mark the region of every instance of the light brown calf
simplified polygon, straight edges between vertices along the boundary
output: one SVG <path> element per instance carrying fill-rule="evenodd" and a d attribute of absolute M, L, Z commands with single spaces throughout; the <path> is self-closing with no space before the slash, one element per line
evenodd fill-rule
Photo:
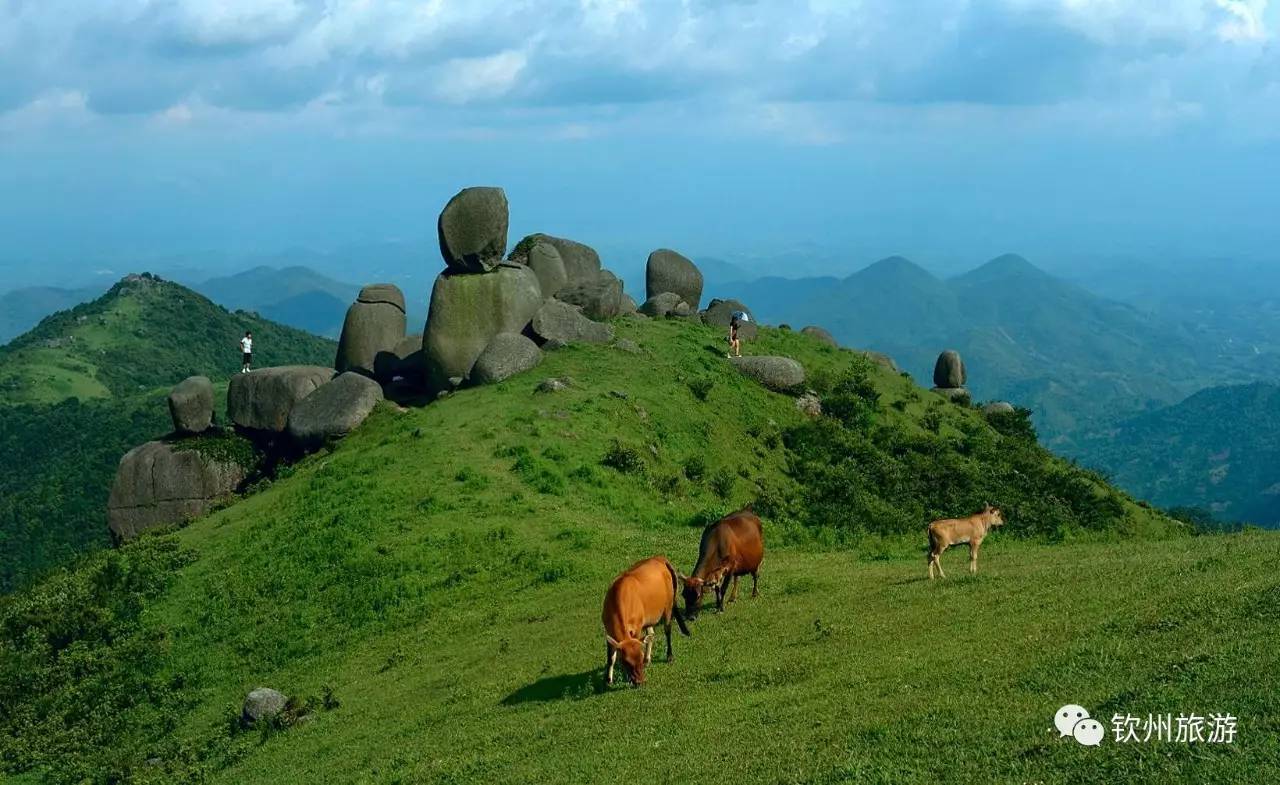
<path fill-rule="evenodd" d="M 1001 510 L 986 503 L 982 512 L 962 519 L 942 519 L 934 521 L 928 525 L 929 552 L 928 557 L 928 574 L 930 579 L 935 578 L 935 567 L 939 576 L 945 578 L 940 559 L 943 552 L 953 545 L 968 543 L 970 556 L 969 567 L 970 574 L 976 574 L 978 553 L 982 542 L 992 528 L 1004 524 Z"/>
<path fill-rule="evenodd" d="M 684 636 L 690 634 L 675 602 L 679 578 L 676 570 L 664 556 L 656 556 L 637 563 L 617 577 L 606 593 L 602 614 L 606 643 L 605 684 L 612 685 L 614 678 L 614 665 L 620 658 L 630 680 L 637 686 L 644 684 L 644 667 L 652 660 L 653 628 L 660 622 L 664 623 L 667 645 L 667 663 L 674 660 L 671 637 L 671 624 L 673 616 Z"/>

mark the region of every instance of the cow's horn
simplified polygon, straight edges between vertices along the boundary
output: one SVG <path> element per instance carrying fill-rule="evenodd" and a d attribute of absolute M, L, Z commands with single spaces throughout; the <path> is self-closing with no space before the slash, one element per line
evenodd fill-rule
<path fill-rule="evenodd" d="M 605 638 L 608 643 L 618 649 L 621 645 L 619 642 L 606 633 Z"/>

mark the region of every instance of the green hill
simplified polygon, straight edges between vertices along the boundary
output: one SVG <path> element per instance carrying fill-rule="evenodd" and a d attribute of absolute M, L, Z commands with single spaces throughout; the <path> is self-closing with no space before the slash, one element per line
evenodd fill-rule
<path fill-rule="evenodd" d="M 620 780 L 774 782 L 1268 781 L 1280 775 L 1280 693 L 1275 668 L 1278 539 L 1259 534 L 1202 538 L 1040 449 L 1030 438 L 1024 413 L 988 419 L 921 390 L 902 377 L 795 333 L 766 329 L 751 351 L 801 359 L 830 416 L 810 421 L 790 397 L 765 391 L 726 366 L 720 332 L 683 322 L 622 320 L 616 326 L 641 352 L 580 345 L 550 353 L 537 371 L 414 409 L 384 403 L 353 436 L 287 470 L 256 494 L 172 534 L 150 534 L 8 599 L 0 610 L 0 764 L 22 782 L 616 782 Z M 724 616 L 704 615 L 676 645 L 677 662 L 655 665 L 646 688 L 601 691 L 600 599 L 613 576 L 637 559 L 662 551 L 690 570 L 702 524 L 753 498 L 764 517 L 768 546 L 759 599 L 738 601 Z M 1097 713 L 1232 712 L 1243 729 L 1235 745 L 1114 744 L 1088 750 L 1051 732 L 1052 713 L 1072 701 Z M 981 575 L 926 582 L 922 527 L 931 516 L 969 512 L 988 500 L 1005 506 L 1009 523 L 986 543 Z M 266 684 L 295 697 L 283 721 L 247 731 L 236 720 L 246 691 Z M 571 378 L 567 390 L 536 392 L 547 377 Z M 961 576 L 963 556 L 952 552 L 945 563 Z"/>
<path fill-rule="evenodd" d="M 0 345 L 30 329 L 48 314 L 68 308 L 92 298 L 100 293 L 100 289 L 87 288 L 27 287 L 0 294 Z"/>
<path fill-rule="evenodd" d="M 1107 470 L 1121 486 L 1164 506 L 1184 506 L 1204 508 L 1221 520 L 1250 522 L 1271 526 L 1280 525 L 1280 385 L 1257 383 L 1206 389 L 1173 406 L 1125 420 L 1112 427 L 1098 430 L 1081 439 L 1072 453 L 1083 462 Z"/>
<path fill-rule="evenodd" d="M 259 362 L 272 364 L 305 363 L 331 364 L 334 343 L 247 314 L 228 312 L 186 288 L 148 276 L 128 276 L 100 298 L 46 318 L 35 329 L 0 349 L 0 548 L 0 592 L 7 591 L 49 567 L 64 564 L 81 552 L 108 544 L 105 504 L 119 458 L 133 446 L 168 433 L 171 427 L 164 397 L 172 384 L 197 372 L 219 381 L 240 369 L 238 339 L 246 329 L 254 331 Z"/>

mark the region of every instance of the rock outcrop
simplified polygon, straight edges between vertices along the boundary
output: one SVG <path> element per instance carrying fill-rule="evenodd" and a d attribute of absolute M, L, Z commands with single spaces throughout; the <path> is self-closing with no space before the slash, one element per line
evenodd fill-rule
<path fill-rule="evenodd" d="M 258 723 L 272 720 L 281 714 L 287 707 L 288 699 L 284 694 L 272 688 L 258 687 L 250 692 L 245 698 L 242 708 L 241 722 L 247 726 L 252 726 Z"/>
<path fill-rule="evenodd" d="M 658 249 L 649 255 L 646 267 L 646 298 L 652 299 L 656 295 L 668 292 L 676 294 L 696 311 L 700 304 L 703 287 L 703 276 L 694 263 L 679 253 L 668 249 Z"/>
<path fill-rule="evenodd" d="M 192 376 L 181 382 L 172 389 L 168 396 L 168 404 L 175 432 L 186 435 L 202 433 L 211 426 L 213 414 L 213 388 L 210 380 L 203 376 Z"/>
<path fill-rule="evenodd" d="M 883 353 L 870 350 L 855 350 L 855 353 L 862 355 L 874 363 L 880 366 L 896 373 L 900 370 L 895 361 L 888 355 Z"/>
<path fill-rule="evenodd" d="M 839 347 L 839 343 L 830 332 L 821 327 L 815 326 L 806 326 L 801 331 L 802 334 L 807 335 L 828 345 L 834 347 Z"/>
<path fill-rule="evenodd" d="M 129 451 L 120 461 L 108 500 L 108 523 L 112 532 L 121 540 L 128 540 L 150 528 L 181 523 L 204 515 L 220 500 L 234 493 L 247 476 L 247 469 L 232 461 L 216 459 L 196 449 L 184 449 L 181 442 L 174 444 L 156 441 L 143 444 Z"/>
<path fill-rule="evenodd" d="M 525 262 L 536 274 L 544 299 L 556 296 L 567 283 L 569 279 L 563 259 L 555 245 L 546 240 L 538 240 L 529 248 Z"/>
<path fill-rule="evenodd" d="M 507 200 L 503 189 L 487 187 L 464 188 L 447 203 L 438 220 L 438 232 L 440 249 L 449 270 L 462 273 L 482 273 L 493 269 L 501 262 L 506 251 L 509 216 Z"/>
<path fill-rule="evenodd" d="M 421 384 L 424 362 L 422 353 L 423 337 L 421 333 L 406 336 L 397 341 L 391 352 L 380 352 L 375 361 L 375 377 L 383 381 L 390 380 L 398 377 L 414 384 Z"/>
<path fill-rule="evenodd" d="M 385 381 L 390 381 L 391 376 L 380 376 L 378 370 L 389 371 L 388 361 L 393 355 L 397 343 L 405 337 L 406 317 L 404 296 L 397 286 L 390 284 L 373 284 L 363 288 L 357 298 L 347 311 L 336 355 L 335 368 L 338 372 L 354 371 L 368 375 L 377 375 Z"/>
<path fill-rule="evenodd" d="M 701 312 L 702 320 L 705 324 L 728 329 L 733 311 L 741 311 L 749 316 L 750 320 L 739 327 L 739 336 L 741 340 L 752 341 L 759 335 L 755 316 L 747 306 L 739 301 L 732 299 L 723 300 L 719 299 L 712 299 L 705 310 Z"/>
<path fill-rule="evenodd" d="M 539 281 L 534 271 L 526 265 L 503 263 L 490 272 L 477 274 L 442 273 L 436 280 L 431 297 L 427 324 L 424 332 L 423 349 L 427 386 L 435 392 L 451 389 L 469 376 L 476 360 L 498 333 L 521 333 L 544 304 Z"/>
<path fill-rule="evenodd" d="M 942 388 L 963 388 L 967 382 L 967 373 L 963 362 L 959 353 L 953 350 L 946 350 L 940 354 L 936 362 L 933 377 L 935 387 Z"/>
<path fill-rule="evenodd" d="M 545 344 L 561 345 L 578 342 L 604 344 L 613 341 L 614 333 L 612 326 L 593 321 L 585 316 L 580 308 L 557 300 L 552 300 L 544 304 L 535 314 L 530 325 L 531 332 Z"/>
<path fill-rule="evenodd" d="M 521 245 L 542 241 L 550 244 L 558 251 L 565 269 L 568 284 L 577 285 L 594 281 L 603 268 L 598 252 L 586 245 L 572 240 L 544 234 L 533 234 L 521 241 Z"/>
<path fill-rule="evenodd" d="M 293 407 L 288 417 L 287 431 L 295 443 L 305 449 L 315 449 L 332 440 L 344 437 L 360 425 L 383 398 L 382 386 L 377 382 L 357 372 L 345 372 L 317 389 Z"/>
<path fill-rule="evenodd" d="M 228 387 L 228 417 L 236 426 L 257 431 L 283 432 L 287 427 L 289 415 L 295 406 L 318 388 L 332 380 L 335 374 L 334 369 L 315 366 L 282 366 L 261 369 L 233 376 Z"/>
<path fill-rule="evenodd" d="M 998 414 L 1015 413 L 1015 408 L 1011 403 L 1003 401 L 994 401 L 988 403 L 983 406 L 984 413 L 989 414 Z"/>
<path fill-rule="evenodd" d="M 803 366 L 794 359 L 778 356 L 745 356 L 732 358 L 730 362 L 744 375 L 775 391 L 788 391 L 804 383 L 805 373 Z"/>
<path fill-rule="evenodd" d="M 685 304 L 687 313 L 688 305 L 679 294 L 672 292 L 663 292 L 649 297 L 639 308 L 639 312 L 651 317 L 664 317 L 676 310 L 681 304 Z"/>
<path fill-rule="evenodd" d="M 556 298 L 567 303 L 581 307 L 585 315 L 594 320 L 605 320 L 618 316 L 622 310 L 623 282 L 608 270 L 602 270 L 592 279 L 583 281 L 571 282 L 559 291 Z"/>
<path fill-rule="evenodd" d="M 529 370 L 539 365 L 542 360 L 542 352 L 532 340 L 518 333 L 499 333 L 491 341 L 477 359 L 471 372 L 471 381 L 476 384 L 492 384 Z"/>

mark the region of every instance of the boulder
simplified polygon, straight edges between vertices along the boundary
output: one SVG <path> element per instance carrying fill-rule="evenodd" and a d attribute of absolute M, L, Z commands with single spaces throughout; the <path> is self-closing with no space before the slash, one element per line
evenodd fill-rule
<path fill-rule="evenodd" d="M 971 400 L 970 392 L 964 387 L 934 387 L 931 391 L 944 397 L 953 402 L 967 405 Z"/>
<path fill-rule="evenodd" d="M 531 330 L 535 336 L 543 342 L 544 347 L 578 342 L 604 344 L 613 341 L 614 331 L 612 326 L 596 322 L 586 317 L 578 307 L 556 300 L 552 300 L 543 305 L 534 316 L 531 323 Z"/>
<path fill-rule="evenodd" d="M 248 470 L 233 461 L 215 459 L 195 449 L 183 449 L 183 442 L 173 444 L 157 441 L 144 444 L 129 451 L 120 461 L 108 500 L 108 525 L 120 540 L 129 540 L 149 528 L 181 523 L 204 515 L 220 500 L 234 493 L 247 476 Z"/>
<path fill-rule="evenodd" d="M 677 318 L 700 322 L 702 316 L 691 306 L 687 302 L 681 301 L 672 309 L 666 314 L 670 318 Z"/>
<path fill-rule="evenodd" d="M 894 372 L 899 372 L 899 369 L 894 360 L 888 355 L 883 353 L 870 350 L 855 350 L 855 353 L 862 355 L 874 363 L 878 365 Z"/>
<path fill-rule="evenodd" d="M 641 348 L 637 343 L 629 339 L 623 339 L 618 341 L 614 345 L 615 349 L 631 354 L 641 354 L 643 350 Z"/>
<path fill-rule="evenodd" d="M 983 406 L 983 410 L 985 414 L 998 414 L 1015 413 L 1015 408 L 1011 403 L 1003 401 L 992 401 Z"/>
<path fill-rule="evenodd" d="M 542 380 L 534 390 L 538 393 L 549 393 L 556 392 L 568 389 L 573 386 L 572 380 L 568 377 L 551 377 Z"/>
<path fill-rule="evenodd" d="M 272 720 L 281 714 L 286 708 L 288 701 L 286 696 L 273 688 L 259 687 L 250 692 L 245 698 L 242 709 L 242 723 L 251 726 L 259 722 Z"/>
<path fill-rule="evenodd" d="M 682 304 L 688 306 L 679 294 L 672 292 L 663 292 L 649 297 L 639 308 L 639 312 L 651 317 L 665 317 Z"/>
<path fill-rule="evenodd" d="M 495 336 L 477 359 L 473 367 L 470 380 L 476 384 L 489 384 L 496 383 L 536 367 L 542 360 L 542 352 L 534 342 L 526 336 L 516 333 L 501 333 Z"/>
<path fill-rule="evenodd" d="M 821 400 L 814 391 L 808 391 L 797 398 L 795 404 L 798 411 L 811 417 L 816 417 L 821 416 L 822 412 Z"/>
<path fill-rule="evenodd" d="M 934 385 L 939 388 L 962 388 L 967 382 L 967 373 L 963 362 L 958 352 L 951 350 L 946 350 L 940 354 L 936 362 L 933 377 Z"/>
<path fill-rule="evenodd" d="M 506 250 L 509 216 L 507 199 L 502 188 L 474 187 L 461 190 L 447 203 L 438 220 L 438 233 L 441 252 L 448 269 L 455 272 L 470 273 L 486 272 L 496 267 L 502 260 Z"/>
<path fill-rule="evenodd" d="M 525 263 L 535 272 L 544 298 L 550 298 L 556 295 L 568 282 L 568 277 L 563 259 L 555 246 L 544 240 L 539 240 L 532 245 L 528 252 Z"/>
<path fill-rule="evenodd" d="M 527 237 L 521 241 L 520 245 L 533 244 L 542 241 L 554 246 L 560 255 L 565 269 L 568 284 L 577 284 L 594 281 L 602 269 L 602 264 L 598 253 L 590 247 L 575 241 L 543 234 L 535 234 Z"/>
<path fill-rule="evenodd" d="M 619 315 L 624 316 L 634 315 L 638 310 L 637 304 L 633 298 L 624 292 L 620 302 L 620 306 Z"/>
<path fill-rule="evenodd" d="M 731 363 L 744 375 L 755 380 L 767 388 L 778 391 L 786 391 L 804 383 L 805 373 L 803 366 L 792 358 L 778 356 L 744 356 L 729 359 Z"/>
<path fill-rule="evenodd" d="M 814 326 L 807 326 L 802 329 L 801 333 L 809 336 L 821 342 L 833 347 L 839 347 L 838 342 L 831 333 L 822 327 Z"/>
<path fill-rule="evenodd" d="M 703 287 L 703 276 L 694 263 L 679 253 L 668 249 L 659 249 L 649 255 L 646 268 L 646 297 L 651 298 L 655 295 L 667 292 L 675 293 L 695 310 L 699 307 Z"/>
<path fill-rule="evenodd" d="M 622 307 L 623 283 L 609 270 L 601 270 L 593 279 L 576 282 L 571 282 L 559 291 L 557 299 L 570 304 L 579 306 L 588 317 L 595 320 L 604 320 L 619 316 Z"/>
<path fill-rule="evenodd" d="M 733 311 L 740 311 L 749 315 L 750 321 L 742 324 L 739 329 L 739 337 L 743 340 L 754 340 L 758 334 L 757 324 L 755 316 L 747 306 L 739 301 L 731 299 L 726 300 L 712 299 L 706 308 L 701 312 L 702 320 L 705 324 L 722 328 L 728 330 Z"/>
<path fill-rule="evenodd" d="M 346 372 L 318 389 L 295 406 L 289 415 L 287 429 L 291 438 L 304 449 L 318 448 L 330 440 L 344 437 L 360 425 L 384 397 L 380 383 L 358 373 Z"/>
<path fill-rule="evenodd" d="M 283 366 L 260 369 L 246 374 L 233 375 L 228 388 L 228 418 L 238 426 L 252 430 L 282 432 L 287 428 L 289 415 L 294 406 L 318 388 L 332 380 L 335 374 L 334 369 L 315 366 Z"/>
<path fill-rule="evenodd" d="M 203 376 L 192 376 L 181 382 L 172 389 L 168 397 L 168 404 L 174 427 L 174 431 L 180 434 L 198 434 L 208 429 L 212 425 L 213 409 L 213 388 L 210 380 Z"/>
<path fill-rule="evenodd" d="M 497 333 L 523 332 L 544 302 L 537 276 L 532 269 L 523 265 L 504 263 L 490 272 L 481 274 L 458 274 L 447 271 L 438 276 L 433 288 L 423 343 L 424 363 L 427 387 L 436 392 L 453 388 L 450 379 L 466 380 L 476 360 Z"/>
<path fill-rule="evenodd" d="M 420 381 L 422 376 L 423 362 L 422 356 L 423 336 L 419 333 L 405 336 L 398 341 L 390 352 L 380 352 L 375 359 L 375 377 L 385 382 L 398 377 L 410 381 Z"/>
<path fill-rule="evenodd" d="M 396 286 L 389 284 L 376 284 L 364 287 L 346 314 L 335 360 L 335 369 L 339 372 L 354 371 L 375 376 L 379 370 L 388 371 L 387 361 L 392 355 L 398 342 L 405 337 L 406 317 L 403 294 Z M 378 377 L 386 381 L 391 379 L 390 375 Z"/>

